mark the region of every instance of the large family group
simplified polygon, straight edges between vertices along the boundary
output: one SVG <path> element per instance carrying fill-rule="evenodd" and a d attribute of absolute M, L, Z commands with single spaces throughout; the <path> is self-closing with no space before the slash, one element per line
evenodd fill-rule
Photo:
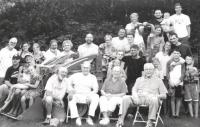
<path fill-rule="evenodd" d="M 15 47 L 18 41 L 16 37 L 12 37 L 8 42 L 8 45 L 0 51 L 0 112 L 15 116 L 19 119 L 24 116 L 18 115 L 32 105 L 36 97 L 42 96 L 46 113 L 46 118 L 43 123 L 49 124 L 52 119 L 57 119 L 61 124 L 66 118 L 65 107 L 68 107 L 71 119 L 75 119 L 76 125 L 82 126 L 81 116 L 79 116 L 77 103 L 87 104 L 89 107 L 86 121 L 89 125 L 93 125 L 93 118 L 98 105 L 103 118 L 98 122 L 103 125 L 109 124 L 110 116 L 117 106 L 119 107 L 118 120 L 115 126 L 119 127 L 124 125 L 124 120 L 127 114 L 128 108 L 132 106 L 145 105 L 149 107 L 148 120 L 145 127 L 152 127 L 157 114 L 158 109 L 162 100 L 165 114 L 171 113 L 171 117 L 178 118 L 182 102 L 186 103 L 185 109 L 188 110 L 191 117 L 198 118 L 199 84 L 198 70 L 194 65 L 194 60 L 190 48 L 190 44 L 188 40 L 190 37 L 190 17 L 182 13 L 182 7 L 179 2 L 175 6 L 175 13 L 171 17 L 169 12 L 162 13 L 159 9 L 155 10 L 154 17 L 151 21 L 140 23 L 138 20 L 139 16 L 138 13 L 132 13 L 130 16 L 131 23 L 127 24 L 125 28 L 120 28 L 118 32 L 118 36 L 113 38 L 111 34 L 106 34 L 104 38 L 106 41 L 98 46 L 92 42 L 94 38 L 92 33 L 86 34 L 85 43 L 79 46 L 77 52 L 72 51 L 73 43 L 69 40 L 64 40 L 62 44 L 63 51 L 58 50 L 58 41 L 54 39 L 50 41 L 49 51 L 40 51 L 40 43 L 35 43 L 31 46 L 28 42 L 23 43 L 20 51 L 16 51 Z M 81 71 L 68 75 L 68 68 L 61 66 L 78 58 L 84 58 L 92 55 L 101 56 L 101 71 L 103 75 L 103 85 L 100 89 L 98 82 L 98 78 L 90 72 L 93 59 L 85 61 L 81 64 Z M 65 58 L 59 62 L 59 66 L 55 65 L 56 71 L 50 76 L 45 84 L 45 88 L 41 86 L 42 76 L 39 69 L 52 61 L 61 58 Z M 67 100 L 64 99 L 67 93 Z M 32 52 L 29 51 L 32 46 Z M 68 102 L 66 106 L 65 100 Z"/>

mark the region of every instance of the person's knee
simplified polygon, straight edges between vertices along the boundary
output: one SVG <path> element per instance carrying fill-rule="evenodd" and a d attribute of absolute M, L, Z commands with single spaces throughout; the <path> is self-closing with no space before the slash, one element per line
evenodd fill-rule
<path fill-rule="evenodd" d="M 21 92 L 21 90 L 19 89 L 15 89 L 14 95 L 15 94 L 20 94 Z"/>
<path fill-rule="evenodd" d="M 52 104 L 53 102 L 53 98 L 50 96 L 46 96 L 45 98 L 45 102 L 48 104 Z"/>
<path fill-rule="evenodd" d="M 98 101 L 99 103 L 99 95 L 95 94 L 91 96 L 90 95 L 91 101 L 96 101 L 94 102 Z"/>
<path fill-rule="evenodd" d="M 24 102 L 26 101 L 26 97 L 24 96 L 21 97 L 21 102 L 25 103 Z"/>

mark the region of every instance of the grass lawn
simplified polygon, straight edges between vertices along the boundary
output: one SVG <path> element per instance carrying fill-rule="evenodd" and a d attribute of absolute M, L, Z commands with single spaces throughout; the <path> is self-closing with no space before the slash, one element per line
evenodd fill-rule
<path fill-rule="evenodd" d="M 180 119 L 175 119 L 168 117 L 166 117 L 162 116 L 164 121 L 164 125 L 162 125 L 159 121 L 158 127 L 200 127 L 200 118 L 196 119 L 193 119 L 182 114 Z M 23 121 L 17 121 L 10 119 L 7 118 L 3 116 L 0 116 L 0 127 L 48 127 L 50 126 L 45 126 L 39 123 L 40 122 Z M 137 123 L 133 126 L 132 124 L 132 120 L 134 119 L 128 118 L 127 118 L 125 123 L 125 127 L 144 127 L 146 125 L 141 123 Z M 69 123 L 67 124 L 65 124 L 61 127 L 75 127 L 74 121 L 69 121 Z M 108 127 L 115 127 L 115 120 L 108 125 Z M 89 125 L 85 123 L 85 120 L 82 120 L 83 126 L 81 127 L 89 127 Z M 95 121 L 96 124 L 93 126 L 97 127 L 101 127 L 102 126 L 98 124 L 97 125 L 98 121 Z"/>

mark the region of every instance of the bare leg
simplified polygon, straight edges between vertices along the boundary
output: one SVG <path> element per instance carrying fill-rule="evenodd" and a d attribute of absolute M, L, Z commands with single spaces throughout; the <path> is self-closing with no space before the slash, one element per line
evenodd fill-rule
<path fill-rule="evenodd" d="M 188 102 L 188 106 L 189 112 L 191 117 L 193 117 L 193 109 L 192 102 L 190 101 Z"/>
<path fill-rule="evenodd" d="M 198 101 L 194 101 L 194 108 L 195 118 L 198 118 L 198 112 L 199 106 Z"/>
<path fill-rule="evenodd" d="M 175 97 L 171 97 L 171 104 L 172 116 L 173 116 L 177 115 L 175 113 Z"/>
<path fill-rule="evenodd" d="M 34 101 L 34 100 L 31 96 L 29 99 L 29 107 L 33 105 Z"/>
<path fill-rule="evenodd" d="M 180 109 L 181 103 L 181 98 L 177 98 L 176 101 L 176 116 L 179 116 Z"/>
<path fill-rule="evenodd" d="M 23 113 L 26 109 L 26 97 L 24 96 L 21 97 L 21 103 L 22 111 Z"/>

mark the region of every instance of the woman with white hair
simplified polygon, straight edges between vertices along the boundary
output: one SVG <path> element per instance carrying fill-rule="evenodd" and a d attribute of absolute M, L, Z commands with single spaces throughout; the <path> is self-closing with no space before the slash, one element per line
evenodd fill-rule
<path fill-rule="evenodd" d="M 102 96 L 100 98 L 100 109 L 103 114 L 103 118 L 99 123 L 103 125 L 107 125 L 110 121 L 109 119 L 109 115 L 114 111 L 117 105 L 121 105 L 122 101 L 122 97 L 128 92 L 127 89 L 127 87 L 125 81 L 121 79 L 121 71 L 122 71 L 120 66 L 115 66 L 114 68 L 113 66 L 112 72 L 110 77 L 106 79 L 102 87 L 101 92 Z"/>
<path fill-rule="evenodd" d="M 64 55 L 66 59 L 65 63 L 66 62 L 69 62 L 76 58 L 78 58 L 77 54 L 73 51 L 71 49 L 73 46 L 73 42 L 72 44 L 71 40 L 64 40 L 62 44 L 63 51 L 61 52 L 63 57 Z"/>

